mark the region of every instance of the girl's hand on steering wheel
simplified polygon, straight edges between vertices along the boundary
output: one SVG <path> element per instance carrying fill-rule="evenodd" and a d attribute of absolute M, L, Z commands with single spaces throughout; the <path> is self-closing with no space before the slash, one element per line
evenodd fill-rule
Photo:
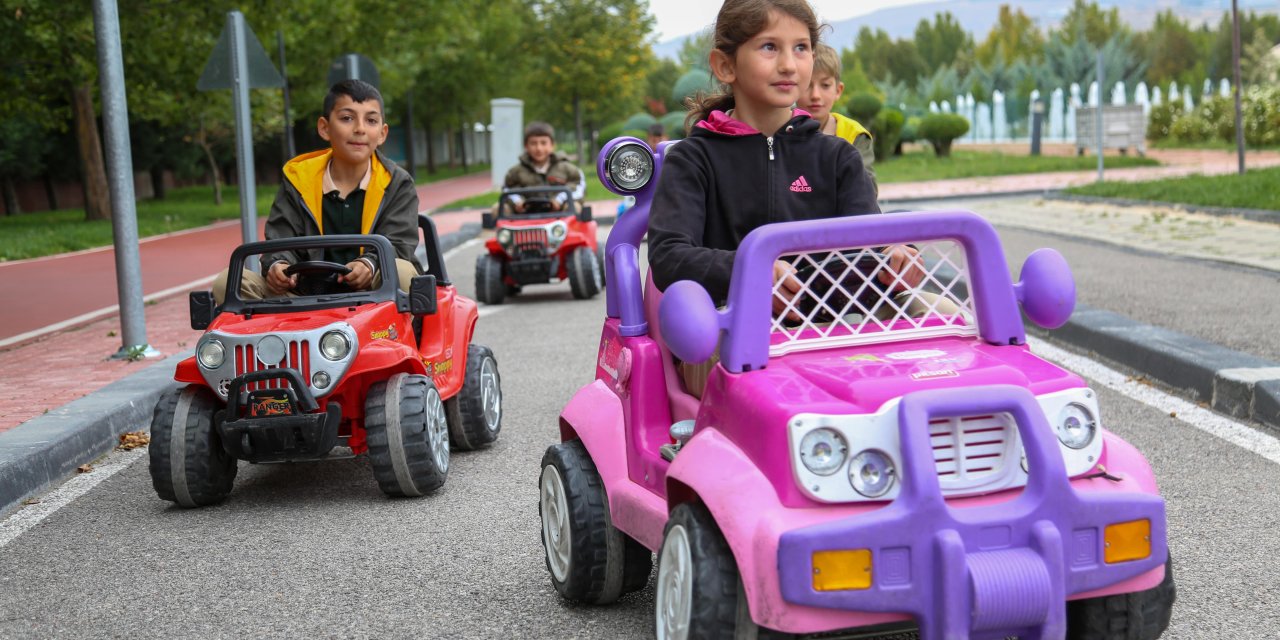
<path fill-rule="evenodd" d="M 896 290 L 901 291 L 918 287 L 924 278 L 924 271 L 923 264 L 919 257 L 919 253 L 915 248 L 905 245 L 893 245 L 885 249 L 888 259 L 888 270 L 882 270 L 878 276 L 880 282 L 887 285 L 894 284 Z M 900 280 L 895 281 L 894 274 L 899 276 Z"/>

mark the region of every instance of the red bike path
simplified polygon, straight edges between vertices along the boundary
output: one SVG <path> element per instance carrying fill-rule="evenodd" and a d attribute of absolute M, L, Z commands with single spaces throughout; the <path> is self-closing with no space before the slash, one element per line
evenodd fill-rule
<path fill-rule="evenodd" d="M 45 332 L 75 325 L 117 312 L 118 299 L 114 248 L 95 249 L 28 260 L 0 263 L 0 299 L 8 301 L 29 301 L 37 304 L 0 304 L 0 347 L 22 342 Z M 144 239 L 138 244 L 144 296 L 147 300 L 205 285 L 217 273 L 226 267 L 229 253 L 242 242 L 240 221 L 230 220 L 204 227 Z M 443 204 L 491 190 L 490 176 L 483 173 L 423 185 L 418 188 L 421 209 L 431 210 Z M 450 214 L 437 216 L 437 226 L 441 233 L 454 231 L 476 213 L 460 215 Z M 257 238 L 261 238 L 264 217 L 260 217 Z"/>

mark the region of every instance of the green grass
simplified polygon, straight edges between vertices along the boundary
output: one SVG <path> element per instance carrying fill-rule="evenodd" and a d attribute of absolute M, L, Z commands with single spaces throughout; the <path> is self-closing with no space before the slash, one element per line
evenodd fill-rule
<path fill-rule="evenodd" d="M 1134 199 L 1194 205 L 1280 211 L 1280 189 L 1275 188 L 1280 182 L 1280 167 L 1250 170 L 1243 175 L 1234 174 L 1215 176 L 1187 176 L 1147 182 L 1105 182 L 1067 189 L 1067 193 L 1089 196 Z"/>
<path fill-rule="evenodd" d="M 37 212 L 0 217 L 0 261 L 30 258 L 111 245 L 113 241 L 111 221 L 84 221 L 84 209 L 64 209 L 55 211 Z M 223 187 L 223 205 L 215 207 L 211 187 L 188 187 L 170 190 L 166 199 L 141 201 L 137 205 L 137 225 L 140 238 L 211 224 L 217 220 L 239 219 L 239 197 L 236 187 Z M 258 216 L 266 216 L 277 190 L 274 186 L 262 185 L 256 189 Z"/>
<path fill-rule="evenodd" d="M 1152 142 L 1150 148 L 1169 150 L 1183 149 L 1188 150 L 1207 150 L 1237 152 L 1236 142 L 1226 142 L 1218 140 L 1199 142 L 1179 142 L 1169 139 Z M 1246 145 L 1246 152 L 1280 149 L 1280 146 L 1268 146 L 1258 147 Z"/>
<path fill-rule="evenodd" d="M 619 196 L 609 192 L 597 178 L 594 165 L 590 167 L 581 167 L 585 176 L 587 185 L 585 197 L 585 201 L 612 200 L 619 199 Z M 454 201 L 441 206 L 440 210 L 474 208 L 489 208 L 497 202 L 499 195 L 499 191 L 492 191 L 487 193 Z"/>
<path fill-rule="evenodd" d="M 998 152 L 977 152 L 954 147 L 950 158 L 937 158 L 931 150 L 908 150 L 901 156 L 886 160 L 878 158 L 874 165 L 878 183 L 882 184 L 908 182 L 1064 171 L 1079 171 L 1096 169 L 1097 157 L 1008 155 Z M 1105 156 L 1104 161 L 1107 168 L 1158 166 L 1159 162 L 1150 158 L 1123 156 Z"/>
<path fill-rule="evenodd" d="M 490 167 L 489 163 L 473 164 L 465 170 L 460 166 L 437 165 L 435 173 L 428 173 L 425 165 L 419 165 L 415 174 L 416 185 L 421 185 L 471 174 L 490 172 Z"/>

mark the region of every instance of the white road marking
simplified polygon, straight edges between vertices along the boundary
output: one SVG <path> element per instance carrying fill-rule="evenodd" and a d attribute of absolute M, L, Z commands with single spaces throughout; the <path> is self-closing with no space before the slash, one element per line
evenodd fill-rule
<path fill-rule="evenodd" d="M 485 304 L 480 306 L 478 310 L 478 317 L 481 318 L 499 313 L 512 307 L 509 305 L 499 305 L 497 306 Z"/>
<path fill-rule="evenodd" d="M 59 487 L 40 497 L 38 502 L 25 506 L 0 523 L 0 550 L 30 529 L 34 527 L 58 510 L 132 464 L 147 457 L 147 448 L 143 447 L 130 451 L 113 452 L 90 472 L 76 475 L 65 482 Z"/>
<path fill-rule="evenodd" d="M 448 260 L 454 257 L 459 253 L 482 242 L 481 238 L 472 238 L 449 250 L 444 253 L 444 259 Z"/>
<path fill-rule="evenodd" d="M 1069 352 L 1049 344 L 1042 340 L 1029 341 L 1033 352 L 1120 393 L 1134 400 L 1159 410 L 1191 426 L 1263 457 L 1280 465 L 1280 440 L 1263 432 L 1137 381 L 1126 375 L 1090 359 Z"/>

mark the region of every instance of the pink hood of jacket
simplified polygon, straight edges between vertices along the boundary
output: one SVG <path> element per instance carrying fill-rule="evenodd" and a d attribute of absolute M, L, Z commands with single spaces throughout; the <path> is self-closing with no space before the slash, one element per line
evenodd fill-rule
<path fill-rule="evenodd" d="M 761 134 L 762 133 L 743 122 L 732 117 L 720 110 L 713 110 L 706 119 L 698 121 L 695 126 L 716 133 L 732 136 L 745 136 Z M 801 116 L 811 116 L 808 112 L 801 109 L 794 109 L 792 117 Z"/>

